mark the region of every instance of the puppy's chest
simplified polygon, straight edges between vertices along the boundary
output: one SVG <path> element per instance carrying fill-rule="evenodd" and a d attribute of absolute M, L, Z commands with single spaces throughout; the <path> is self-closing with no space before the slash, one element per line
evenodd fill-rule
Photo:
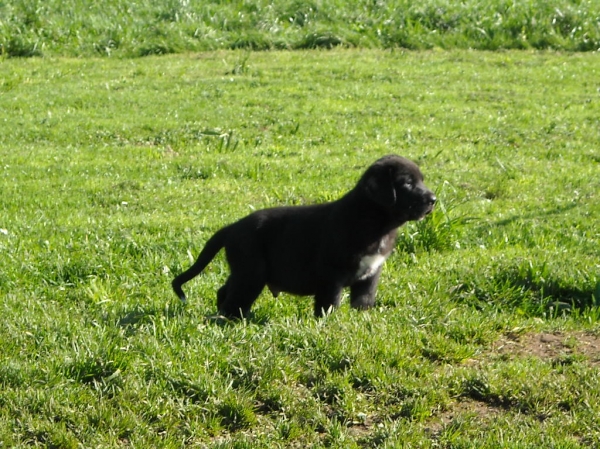
<path fill-rule="evenodd" d="M 374 252 L 364 255 L 359 261 L 357 270 L 355 274 L 355 280 L 362 280 L 367 279 L 376 273 L 384 263 L 391 252 L 391 247 L 392 243 L 390 236 L 385 236 L 380 240 L 379 244 Z"/>

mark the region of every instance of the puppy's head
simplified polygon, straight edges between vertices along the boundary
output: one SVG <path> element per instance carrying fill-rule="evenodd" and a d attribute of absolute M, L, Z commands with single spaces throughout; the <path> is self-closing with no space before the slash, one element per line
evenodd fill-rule
<path fill-rule="evenodd" d="M 424 177 L 416 164 L 405 158 L 395 155 L 388 155 L 378 160 L 367 169 L 358 184 L 358 188 L 364 191 L 368 198 L 385 209 L 399 222 L 422 219 L 428 214 L 432 212 L 436 199 L 434 193 L 425 186 L 423 182 Z"/>

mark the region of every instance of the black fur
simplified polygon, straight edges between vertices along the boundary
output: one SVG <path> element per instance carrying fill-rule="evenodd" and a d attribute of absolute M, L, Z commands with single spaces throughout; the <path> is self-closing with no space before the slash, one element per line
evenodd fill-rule
<path fill-rule="evenodd" d="M 383 263 L 394 247 L 398 227 L 410 220 L 419 220 L 432 211 L 436 197 L 423 183 L 423 177 L 416 164 L 400 156 L 390 155 L 378 160 L 368 168 L 353 189 L 337 201 L 318 205 L 271 208 L 257 211 L 217 231 L 208 241 L 193 266 L 175 278 L 172 283 L 173 289 L 182 301 L 187 300 L 181 286 L 200 273 L 223 247 L 232 273 L 216 295 L 219 313 L 229 317 L 238 317 L 247 315 L 253 303 L 266 285 L 276 297 L 280 291 L 300 295 L 315 295 L 314 313 L 318 317 L 339 305 L 342 289 L 349 287 L 352 308 L 366 309 L 374 305 L 377 286 Z"/>

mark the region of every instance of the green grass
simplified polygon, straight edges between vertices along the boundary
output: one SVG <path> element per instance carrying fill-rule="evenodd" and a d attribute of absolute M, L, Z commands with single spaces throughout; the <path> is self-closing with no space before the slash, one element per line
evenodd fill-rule
<path fill-rule="evenodd" d="M 600 446 L 600 383 L 597 377 L 600 309 L 599 256 L 600 127 L 599 60 L 594 54 L 452 51 L 412 52 L 369 50 L 250 53 L 231 51 L 137 59 L 9 59 L 0 64 L 0 440 L 2 447 L 305 447 L 580 448 Z M 228 273 L 222 255 L 188 287 L 189 305 L 181 305 L 169 287 L 172 276 L 188 266 L 213 231 L 255 209 L 285 204 L 304 204 L 335 199 L 351 188 L 367 165 L 383 154 L 394 152 L 416 160 L 441 201 L 431 218 L 402 228 L 396 251 L 385 265 L 375 310 L 358 313 L 345 305 L 324 320 L 313 319 L 310 299 L 262 294 L 249 320 L 237 324 L 214 321 L 216 290 Z M 549 355 L 507 349 L 512 341 L 542 332 L 560 332 L 561 346 Z"/>
<path fill-rule="evenodd" d="M 433 48 L 518 49 L 549 49 L 575 51 L 596 51 L 600 49 L 600 3 L 594 0 L 471 0 L 460 2 L 445 0 L 428 0 L 417 2 L 406 0 L 385 1 L 364 0 L 352 1 L 286 0 L 277 2 L 265 1 L 190 1 L 186 0 L 140 1 L 111 0 L 99 2 L 76 0 L 15 0 L 0 3 L 0 53 L 10 57 L 49 55 L 90 56 L 104 55 L 126 57 L 224 49 L 294 49 L 346 47 L 429 49 Z"/>

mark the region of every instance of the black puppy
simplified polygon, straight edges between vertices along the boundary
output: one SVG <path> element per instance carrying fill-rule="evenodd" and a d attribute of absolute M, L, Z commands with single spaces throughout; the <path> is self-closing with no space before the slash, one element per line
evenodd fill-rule
<path fill-rule="evenodd" d="M 387 155 L 370 166 L 353 189 L 337 201 L 318 205 L 271 208 L 257 211 L 242 219 L 217 231 L 208 241 L 193 266 L 175 278 L 172 283 L 173 289 L 182 301 L 187 300 L 181 286 L 200 273 L 223 247 L 232 273 L 217 293 L 217 303 L 220 314 L 230 317 L 246 316 L 266 284 L 275 296 L 281 291 L 299 295 L 315 295 L 314 314 L 320 316 L 339 305 L 343 288 L 350 287 L 351 306 L 363 310 L 374 305 L 377 286 L 383 264 L 393 249 L 398 227 L 410 220 L 419 220 L 432 211 L 436 197 L 423 183 L 423 176 L 416 164 L 400 156 Z"/>

